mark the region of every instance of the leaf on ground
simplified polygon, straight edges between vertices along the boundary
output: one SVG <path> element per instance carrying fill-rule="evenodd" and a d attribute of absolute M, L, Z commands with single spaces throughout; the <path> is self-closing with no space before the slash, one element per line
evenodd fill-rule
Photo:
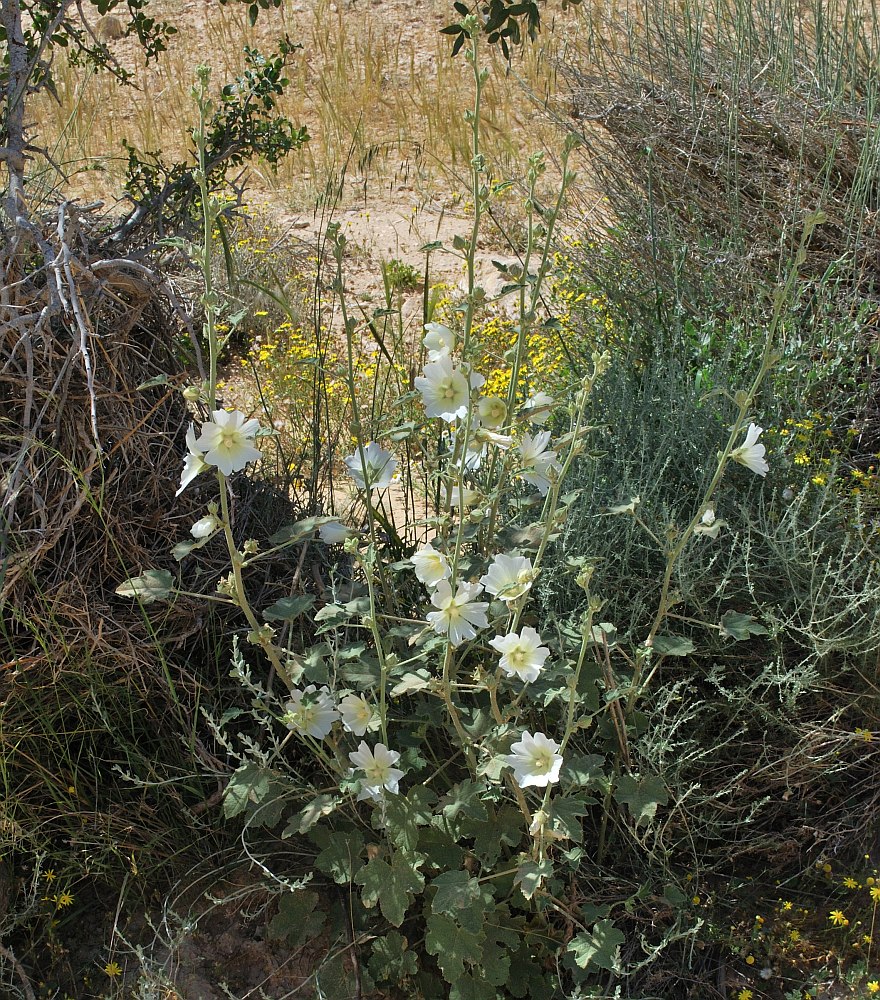
<path fill-rule="evenodd" d="M 164 570 L 148 569 L 138 576 L 126 580 L 116 588 L 115 593 L 120 596 L 125 597 L 137 598 L 145 605 L 168 597 L 173 587 L 173 578 L 171 572 Z"/>
<path fill-rule="evenodd" d="M 297 944 L 315 937 L 323 928 L 326 916 L 322 911 L 314 912 L 319 899 L 318 893 L 309 891 L 299 890 L 285 893 L 280 899 L 277 913 L 270 923 L 268 929 L 270 937 L 276 940 L 289 939 L 288 943 Z"/>

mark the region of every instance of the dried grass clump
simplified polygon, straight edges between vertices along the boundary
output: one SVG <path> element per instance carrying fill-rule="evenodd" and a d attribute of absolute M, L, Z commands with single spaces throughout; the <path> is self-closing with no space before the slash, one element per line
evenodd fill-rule
<path fill-rule="evenodd" d="M 102 838 L 176 850 L 162 832 L 215 789 L 197 776 L 200 770 L 224 770 L 200 737 L 199 704 L 209 701 L 228 670 L 217 618 L 206 602 L 185 597 L 144 608 L 113 593 L 120 582 L 150 567 L 178 571 L 171 550 L 214 496 L 207 476 L 176 498 L 190 414 L 180 392 L 186 355 L 199 352 L 169 278 L 134 255 L 126 256 L 103 241 L 106 222 L 93 212 L 64 202 L 53 216 L 8 229 L 0 253 L 0 504 L 0 610 L 0 659 L 0 749 L 12 751 L 4 776 L 7 820 L 62 830 L 91 816 Z M 232 507 L 238 533 L 263 537 L 294 517 L 288 498 L 234 479 Z M 221 546 L 208 546 L 184 573 L 190 589 L 211 592 L 218 577 L 228 569 Z M 277 561 L 266 560 L 253 597 L 261 607 L 286 593 Z M 163 768 L 174 768 L 177 783 L 163 782 L 161 794 L 131 787 L 111 773 L 114 763 L 146 782 L 164 778 Z M 156 814 L 156 795 L 177 814 Z M 75 803 L 69 801 L 68 786 L 77 788 Z"/>
<path fill-rule="evenodd" d="M 622 271 L 646 277 L 665 306 L 695 312 L 748 305 L 795 253 L 805 214 L 821 208 L 828 220 L 816 229 L 802 273 L 816 283 L 833 280 L 842 316 L 869 298 L 876 303 L 880 261 L 880 136 L 875 125 L 879 91 L 877 19 L 860 18 L 854 2 L 754 5 L 748 0 L 668 5 L 662 0 L 653 0 L 635 14 L 620 7 L 590 33 L 590 47 L 565 67 L 571 87 L 572 114 L 586 145 L 592 171 L 609 210 L 587 236 L 608 244 L 607 221 L 614 220 L 609 254 L 624 264 Z"/>

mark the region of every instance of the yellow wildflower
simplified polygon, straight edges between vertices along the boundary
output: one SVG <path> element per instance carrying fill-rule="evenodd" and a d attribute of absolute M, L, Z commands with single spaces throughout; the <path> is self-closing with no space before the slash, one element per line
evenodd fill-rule
<path fill-rule="evenodd" d="M 846 888 L 851 889 L 855 889 L 859 887 L 857 881 L 853 878 L 848 876 L 843 879 L 843 884 Z"/>
<path fill-rule="evenodd" d="M 870 993 L 875 994 L 880 992 L 880 981 L 876 980 L 867 982 L 867 988 Z"/>
<path fill-rule="evenodd" d="M 111 961 L 104 966 L 103 970 L 106 975 L 112 978 L 119 977 L 122 973 L 121 967 L 115 961 Z"/>
<path fill-rule="evenodd" d="M 875 902 L 880 902 L 880 886 L 876 885 L 872 885 L 869 890 L 870 895 L 871 899 Z"/>
<path fill-rule="evenodd" d="M 829 915 L 829 921 L 835 926 L 846 926 L 849 922 L 842 911 L 838 910 L 832 910 Z"/>
<path fill-rule="evenodd" d="M 57 905 L 60 907 L 65 907 L 70 905 L 74 902 L 74 897 L 69 891 L 64 891 L 57 897 Z"/>

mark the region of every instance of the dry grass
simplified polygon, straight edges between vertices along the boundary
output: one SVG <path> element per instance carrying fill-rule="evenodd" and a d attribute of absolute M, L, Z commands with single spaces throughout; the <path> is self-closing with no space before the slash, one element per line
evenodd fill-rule
<path fill-rule="evenodd" d="M 451 7 L 439 2 L 419 7 L 419 20 L 412 19 L 411 8 L 392 0 L 365 11 L 319 0 L 304 10 L 290 4 L 264 14 L 252 29 L 242 5 L 211 8 L 210 15 L 198 5 L 179 12 L 175 5 L 156 3 L 158 17 L 163 12 L 182 28 L 169 49 L 152 67 L 139 64 L 134 44 L 125 40 L 110 42 L 114 55 L 134 72 L 137 89 L 124 88 L 111 78 L 58 62 L 60 104 L 43 94 L 32 106 L 37 132 L 83 196 L 105 196 L 121 190 L 126 160 L 120 142 L 124 136 L 140 150 L 161 150 L 166 157 L 184 157 L 195 114 L 190 92 L 197 62 L 211 63 L 217 85 L 242 70 L 244 45 L 269 48 L 284 33 L 303 45 L 289 63 L 290 87 L 279 109 L 295 123 L 308 125 L 312 141 L 283 165 L 276 176 L 255 164 L 256 184 L 295 208 L 308 208 L 324 193 L 327 182 L 347 163 L 353 197 L 367 176 L 386 186 L 458 189 L 457 176 L 466 172 L 468 134 L 463 112 L 471 103 L 472 81 L 465 59 L 450 57 L 450 41 L 437 30 L 452 19 Z M 493 52 L 494 65 L 485 105 L 485 149 L 502 171 L 520 171 L 528 154 L 547 141 L 555 146 L 552 129 Z M 557 59 L 565 35 L 548 24 L 537 46 L 528 46 L 516 55 L 513 70 L 541 99 L 552 100 L 557 91 Z"/>

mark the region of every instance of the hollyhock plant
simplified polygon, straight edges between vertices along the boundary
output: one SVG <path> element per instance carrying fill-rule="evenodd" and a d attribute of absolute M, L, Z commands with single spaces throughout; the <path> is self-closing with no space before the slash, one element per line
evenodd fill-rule
<path fill-rule="evenodd" d="M 530 589 L 534 576 L 532 564 L 528 557 L 498 553 L 494 558 L 488 569 L 487 573 L 480 578 L 480 582 L 488 593 L 501 600 L 509 602 L 517 599 Z"/>
<path fill-rule="evenodd" d="M 481 423 L 484 427 L 495 430 L 503 425 L 507 416 L 507 407 L 504 400 L 496 396 L 482 396 L 478 403 L 478 415 Z"/>
<path fill-rule="evenodd" d="M 400 760 L 400 754 L 387 748 L 383 743 L 377 743 L 372 751 L 365 741 L 361 741 L 357 751 L 349 753 L 349 759 L 356 769 L 363 772 L 364 777 L 360 779 L 361 789 L 357 797 L 357 801 L 368 799 L 380 802 L 385 791 L 395 794 L 399 792 L 399 781 L 404 775 L 403 771 L 393 766 Z"/>
<path fill-rule="evenodd" d="M 765 446 L 757 441 L 764 429 L 750 422 L 743 444 L 731 453 L 731 458 L 749 469 L 756 474 L 765 477 L 769 470 L 769 465 L 765 458 Z"/>
<path fill-rule="evenodd" d="M 341 717 L 334 707 L 328 687 L 317 689 L 315 685 L 309 685 L 303 690 L 294 690 L 291 694 L 291 699 L 285 706 L 285 713 L 282 721 L 291 729 L 322 740 L 328 736 L 334 723 Z"/>
<path fill-rule="evenodd" d="M 410 557 L 410 561 L 413 565 L 417 579 L 428 587 L 433 588 L 441 581 L 448 578 L 452 572 L 445 555 L 433 548 L 432 544 L 429 542 L 424 544 Z"/>
<path fill-rule="evenodd" d="M 217 410 L 212 413 L 213 419 L 202 424 L 201 434 L 196 443 L 197 448 L 204 453 L 204 462 L 208 465 L 215 466 L 225 475 L 244 469 L 247 464 L 260 458 L 262 454 L 253 444 L 255 435 L 260 428 L 259 422 L 255 418 L 247 419 L 241 411 L 235 410 L 231 411 Z"/>
<path fill-rule="evenodd" d="M 520 633 L 510 633 L 505 636 L 497 636 L 488 643 L 502 654 L 498 665 L 506 676 L 519 678 L 525 683 L 536 681 L 550 652 L 548 647 L 541 645 L 541 637 L 533 627 L 525 626 Z"/>
<path fill-rule="evenodd" d="M 438 611 L 427 613 L 427 620 L 438 634 L 446 634 L 452 647 L 460 645 L 464 640 L 474 638 L 478 630 L 488 627 L 486 615 L 488 604 L 474 600 L 482 593 L 483 587 L 479 584 L 460 583 L 454 596 L 448 580 L 441 580 L 431 597 L 431 602 Z"/>
<path fill-rule="evenodd" d="M 504 762 L 513 769 L 515 779 L 519 787 L 545 787 L 558 781 L 563 759 L 559 753 L 560 745 L 542 733 L 538 732 L 533 735 L 526 729 L 520 741 L 511 745 L 512 754 L 504 755 Z"/>
<path fill-rule="evenodd" d="M 548 420 L 555 401 L 551 396 L 542 391 L 537 391 L 531 395 L 524 405 L 523 410 L 523 415 L 533 424 L 537 426 L 543 425 Z"/>
<path fill-rule="evenodd" d="M 369 442 L 363 449 L 363 463 L 359 451 L 345 458 L 344 461 L 353 480 L 358 488 L 371 490 L 384 489 L 391 485 L 397 466 L 397 462 L 390 452 L 382 448 L 376 442 Z"/>
<path fill-rule="evenodd" d="M 210 537 L 220 526 L 221 522 L 214 514 L 209 514 L 200 519 L 191 526 L 190 531 L 193 538 L 200 540 Z"/>

